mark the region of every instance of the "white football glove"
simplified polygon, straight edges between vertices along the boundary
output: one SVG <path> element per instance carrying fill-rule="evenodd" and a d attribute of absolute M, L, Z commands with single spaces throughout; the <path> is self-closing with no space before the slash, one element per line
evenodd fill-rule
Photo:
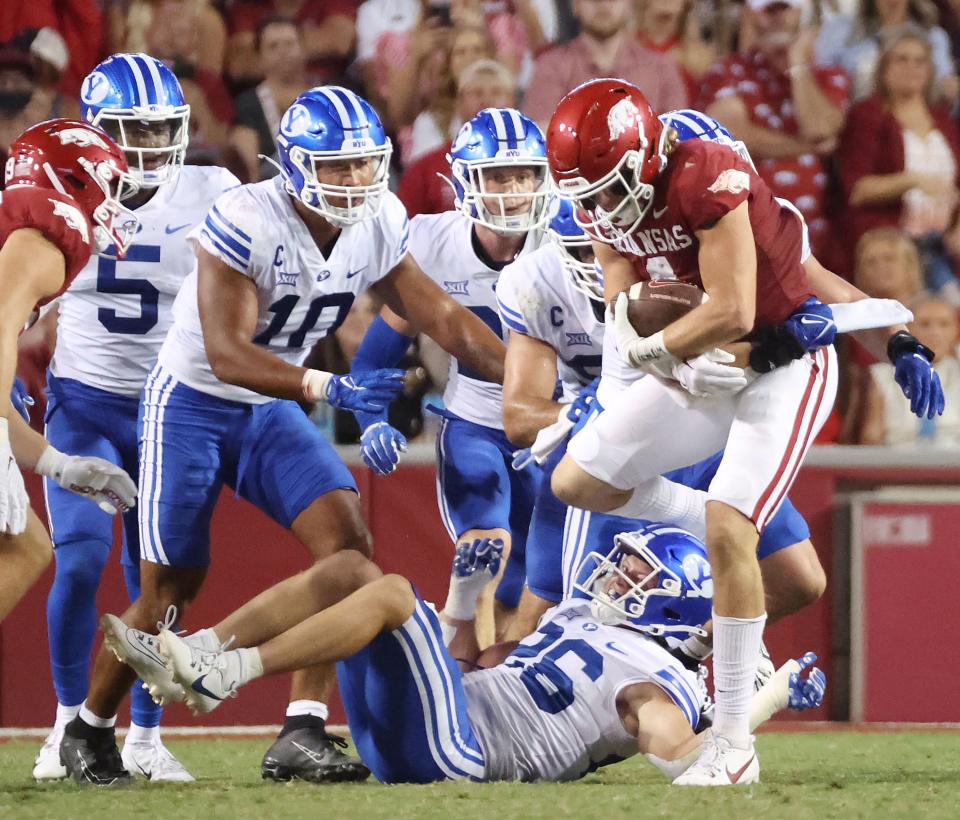
<path fill-rule="evenodd" d="M 680 362 L 667 351 L 664 345 L 662 331 L 647 337 L 640 337 L 631 324 L 628 317 L 629 299 L 626 292 L 622 292 L 618 296 L 613 306 L 612 322 L 616 337 L 618 350 L 622 357 L 633 367 L 648 373 L 669 379 L 673 378 L 673 367 Z"/>
<path fill-rule="evenodd" d="M 26 529 L 29 501 L 21 473 L 12 452 L 9 440 L 8 422 L 7 418 L 0 418 L 0 531 L 14 535 L 22 533 Z"/>
<path fill-rule="evenodd" d="M 730 365 L 736 360 L 734 355 L 722 349 L 716 348 L 684 362 L 676 362 L 672 370 L 672 376 L 686 390 L 695 397 L 708 397 L 738 391 L 747 385 L 744 369 Z"/>
<path fill-rule="evenodd" d="M 137 485 L 123 469 L 100 457 L 69 456 L 49 445 L 38 460 L 35 470 L 38 474 L 52 479 L 65 489 L 88 498 L 107 514 L 125 513 L 135 505 L 137 496 Z"/>

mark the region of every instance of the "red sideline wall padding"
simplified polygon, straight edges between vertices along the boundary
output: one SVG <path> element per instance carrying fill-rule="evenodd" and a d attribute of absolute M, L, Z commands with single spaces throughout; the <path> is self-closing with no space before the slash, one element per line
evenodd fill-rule
<path fill-rule="evenodd" d="M 452 547 L 437 513 L 433 467 L 428 465 L 405 466 L 389 477 L 375 479 L 364 469 L 356 470 L 366 516 L 375 537 L 375 559 L 385 572 L 400 572 L 414 580 L 425 599 L 442 602 L 446 592 Z M 225 492 L 215 513 L 213 532 L 213 563 L 205 587 L 182 621 L 189 631 L 213 623 L 269 585 L 308 566 L 310 558 L 296 540 L 253 507 Z M 45 726 L 53 721 L 56 703 L 51 684 L 47 651 L 45 601 L 52 578 L 51 568 L 0 628 L 0 726 Z M 830 594 L 826 598 L 797 617 L 771 627 L 767 642 L 778 661 L 815 648 L 825 668 L 830 669 Z M 281 723 L 287 698 L 287 677 L 257 681 L 244 688 L 239 698 L 224 705 L 202 721 L 209 725 Z M 832 564 L 832 526 L 833 482 L 804 472 L 791 496 L 810 521 L 812 533 L 828 573 Z M 111 561 L 98 600 L 98 611 L 121 613 L 127 606 L 117 561 Z M 195 721 L 183 707 L 173 706 L 164 721 L 169 725 L 186 725 Z M 36 482 L 30 486 L 36 509 L 41 510 L 43 499 Z M 333 722 L 342 722 L 342 711 L 334 706 Z M 822 719 L 827 712 L 818 709 L 806 716 Z M 121 710 L 120 725 L 127 724 L 126 707 Z"/>

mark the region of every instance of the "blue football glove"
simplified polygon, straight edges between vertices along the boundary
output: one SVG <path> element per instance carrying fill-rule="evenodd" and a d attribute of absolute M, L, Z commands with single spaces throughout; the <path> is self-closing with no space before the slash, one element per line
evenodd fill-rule
<path fill-rule="evenodd" d="M 366 428 L 361 437 L 361 456 L 365 464 L 378 475 L 387 475 L 396 470 L 400 460 L 400 453 L 406 452 L 408 444 L 404 435 L 386 422 L 380 421 Z"/>
<path fill-rule="evenodd" d="M 574 400 L 569 406 L 567 412 L 567 417 L 570 421 L 577 422 L 588 413 L 596 399 L 596 393 L 601 379 L 598 377 L 589 384 L 583 388 Z"/>
<path fill-rule="evenodd" d="M 920 418 L 933 419 L 935 415 L 942 415 L 945 405 L 945 398 L 939 377 L 933 367 L 934 353 L 911 334 L 901 330 L 888 340 L 887 351 L 888 356 L 895 369 L 895 379 L 906 397 L 910 401 L 911 411 Z"/>
<path fill-rule="evenodd" d="M 805 710 L 818 707 L 822 704 L 828 682 L 825 673 L 817 667 L 810 668 L 807 678 L 801 678 L 802 673 L 817 660 L 817 654 L 809 652 L 797 660 L 801 668 L 799 672 L 790 673 L 789 686 L 788 706 L 795 710 Z"/>
<path fill-rule="evenodd" d="M 455 578 L 462 579 L 473 577 L 476 573 L 486 571 L 491 579 L 495 577 L 499 570 L 503 553 L 504 543 L 502 539 L 483 538 L 459 543 L 456 548 L 452 566 L 452 574 Z"/>
<path fill-rule="evenodd" d="M 830 306 L 821 302 L 816 297 L 812 297 L 807 300 L 787 318 L 784 324 L 805 351 L 809 352 L 821 347 L 828 346 L 834 343 L 837 333 L 837 329 Z"/>
<path fill-rule="evenodd" d="M 23 381 L 19 378 L 15 376 L 10 398 L 13 407 L 29 424 L 30 418 L 30 408 L 35 405 L 35 400 L 28 394 L 27 389 Z"/>
<path fill-rule="evenodd" d="M 382 411 L 403 390 L 405 371 L 398 369 L 378 369 L 367 371 L 362 371 L 343 376 L 333 376 L 329 382 L 326 394 L 326 401 L 332 406 L 346 410 L 374 413 Z"/>

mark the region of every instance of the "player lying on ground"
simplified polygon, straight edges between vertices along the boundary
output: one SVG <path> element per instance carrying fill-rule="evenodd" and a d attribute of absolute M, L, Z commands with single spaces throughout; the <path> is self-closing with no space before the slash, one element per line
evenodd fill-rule
<path fill-rule="evenodd" d="M 587 586 L 592 600 L 571 600 L 550 611 L 536 632 L 519 644 L 501 645 L 479 658 L 475 651 L 463 660 L 469 668 L 498 654 L 503 662 L 465 675 L 444 643 L 444 633 L 473 635 L 473 622 L 451 622 L 421 599 L 406 578 L 383 574 L 358 552 L 342 552 L 263 593 L 212 629 L 215 634 L 243 648 L 209 652 L 165 629 L 158 638 L 171 670 L 158 666 L 146 677 L 157 694 L 182 686 L 188 704 L 197 712 L 209 712 L 250 680 L 312 664 L 338 661 L 339 684 L 354 740 L 364 761 L 382 782 L 429 782 L 447 779 L 500 780 L 571 780 L 640 752 L 672 779 L 695 759 L 705 734 L 694 734 L 704 697 L 695 674 L 682 666 L 664 647 L 660 635 L 696 630 L 710 611 L 711 581 L 703 543 L 676 528 L 652 527 L 618 536 L 610 555 L 591 555 L 597 566 Z M 826 680 L 818 669 L 803 681 L 798 673 L 816 658 L 812 654 L 778 673 L 753 700 L 752 727 L 789 704 L 802 709 L 821 703 Z M 474 562 L 476 595 L 497 571 L 503 549 L 482 540 L 460 560 Z M 124 656 L 131 641 L 150 640 L 108 614 L 103 620 L 107 643 Z M 745 766 L 738 776 L 747 781 L 756 778 L 756 767 Z"/>
<path fill-rule="evenodd" d="M 4 618 L 45 568 L 51 556 L 50 538 L 30 506 L 19 467 L 30 469 L 53 480 L 66 489 L 86 495 L 111 513 L 134 506 L 137 486 L 124 471 L 101 459 L 66 456 L 29 428 L 13 407 L 10 397 L 16 365 L 18 336 L 36 307 L 63 292 L 93 252 L 113 242 L 123 253 L 136 229 L 137 219 L 118 202 L 124 189 L 134 189 L 123 154 L 104 132 L 80 122 L 60 119 L 42 123 L 25 131 L 11 144 L 0 208 L 0 411 L 0 618 Z"/>

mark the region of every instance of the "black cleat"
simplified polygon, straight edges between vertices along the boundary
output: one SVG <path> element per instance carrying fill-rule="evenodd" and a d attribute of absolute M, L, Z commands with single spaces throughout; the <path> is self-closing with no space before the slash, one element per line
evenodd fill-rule
<path fill-rule="evenodd" d="M 348 744 L 343 738 L 327 734 L 321 723 L 320 727 L 313 726 L 298 728 L 281 734 L 266 753 L 262 761 L 261 772 L 263 778 L 278 781 L 297 779 L 317 783 L 344 782 L 357 782 L 365 780 L 370 776 L 370 770 L 357 758 L 345 755 L 342 751 Z"/>
<path fill-rule="evenodd" d="M 126 785 L 133 779 L 123 765 L 113 729 L 100 729 L 89 726 L 78 717 L 66 726 L 60 748 L 60 759 L 67 772 L 67 776 L 82 784 L 108 787 Z"/>

